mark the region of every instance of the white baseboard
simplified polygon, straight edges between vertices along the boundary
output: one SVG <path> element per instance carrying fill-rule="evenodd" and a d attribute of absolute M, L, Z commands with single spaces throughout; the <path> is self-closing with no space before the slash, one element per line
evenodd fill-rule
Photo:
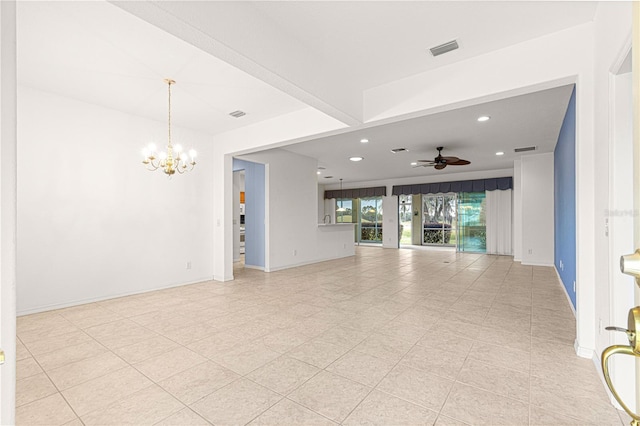
<path fill-rule="evenodd" d="M 574 348 L 576 353 L 579 357 L 589 359 L 593 359 L 595 356 L 597 360 L 597 358 L 593 349 L 586 348 L 582 347 L 579 345 L 577 340 L 575 340 L 574 343 Z"/>
<path fill-rule="evenodd" d="M 538 266 L 549 267 L 553 267 L 556 266 L 552 263 L 540 262 L 526 262 L 521 261 L 521 264 L 525 266 Z"/>
<path fill-rule="evenodd" d="M 234 277 L 233 275 L 224 276 L 220 275 L 214 275 L 213 278 L 213 280 L 221 282 L 231 281 L 235 278 Z"/>
<path fill-rule="evenodd" d="M 210 281 L 215 278 L 209 277 L 203 277 L 192 281 L 181 283 L 177 283 L 145 290 L 120 293 L 93 298 L 79 299 L 67 302 L 53 304 L 30 308 L 29 309 L 17 311 L 16 316 L 21 316 L 44 312 L 54 310 L 66 308 L 85 304 L 98 302 L 112 299 L 146 293 L 165 289 L 195 284 Z"/>
<path fill-rule="evenodd" d="M 560 275 L 557 269 L 554 264 L 554 270 L 556 273 L 558 280 L 563 291 L 563 293 L 567 299 L 569 305 L 574 315 L 575 318 L 576 316 L 576 310 L 572 302 Z"/>
<path fill-rule="evenodd" d="M 249 269 L 253 269 L 263 271 L 265 271 L 265 267 L 253 265 L 249 265 L 245 264 L 244 267 Z"/>
<path fill-rule="evenodd" d="M 336 256 L 318 259 L 291 264 L 273 267 L 271 267 L 267 270 L 266 268 L 264 272 L 273 272 L 286 269 L 318 263 L 333 260 L 340 259 L 348 257 L 355 256 L 355 252 L 351 254 Z"/>

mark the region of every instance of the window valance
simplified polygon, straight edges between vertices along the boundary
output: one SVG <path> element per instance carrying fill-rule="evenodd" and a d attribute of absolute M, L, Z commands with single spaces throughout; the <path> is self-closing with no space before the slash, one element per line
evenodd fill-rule
<path fill-rule="evenodd" d="M 493 178 L 474 180 L 445 182 L 405 185 L 394 185 L 392 195 L 411 195 L 437 193 L 460 192 L 480 192 L 498 190 L 513 189 L 513 177 L 503 177 L 499 178 Z"/>
<path fill-rule="evenodd" d="M 381 196 L 386 196 L 386 186 L 379 186 L 381 187 L 357 188 L 352 189 L 332 190 L 326 190 L 324 193 L 324 198 L 329 199 L 336 198 L 334 199 L 349 198 L 361 198 Z"/>

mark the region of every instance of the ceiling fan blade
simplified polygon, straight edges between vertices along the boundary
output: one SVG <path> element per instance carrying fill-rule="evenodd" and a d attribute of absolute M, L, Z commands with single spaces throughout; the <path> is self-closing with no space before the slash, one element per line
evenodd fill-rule
<path fill-rule="evenodd" d="M 449 162 L 446 164 L 451 165 L 466 165 L 470 164 L 470 161 L 461 159 L 456 160 L 458 161 L 453 162 Z"/>
<path fill-rule="evenodd" d="M 413 168 L 424 167 L 432 167 L 436 165 L 434 164 L 419 164 L 415 166 L 413 166 Z"/>
<path fill-rule="evenodd" d="M 416 162 L 421 163 L 434 163 L 434 164 L 436 163 L 432 160 L 416 160 Z"/>
<path fill-rule="evenodd" d="M 441 164 L 437 164 L 434 166 L 436 170 L 440 170 L 445 168 L 447 165 L 447 163 L 443 163 Z"/>
<path fill-rule="evenodd" d="M 455 157 L 449 156 L 447 157 L 441 157 L 441 160 L 443 160 L 447 163 L 450 164 L 460 160 L 458 157 Z"/>

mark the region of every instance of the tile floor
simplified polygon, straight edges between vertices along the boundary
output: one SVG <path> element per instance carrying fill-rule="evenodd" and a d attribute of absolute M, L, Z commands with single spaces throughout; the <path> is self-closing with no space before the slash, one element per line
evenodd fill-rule
<path fill-rule="evenodd" d="M 207 282 L 27 316 L 18 318 L 17 423 L 21 425 L 113 425 L 136 424 L 181 425 L 330 425 L 334 424 L 429 425 L 499 424 L 504 425 L 623 425 L 622 416 L 609 403 L 592 361 L 577 358 L 573 350 L 574 318 L 552 268 L 522 266 L 508 257 L 421 250 L 388 250 L 360 247 L 354 257 L 266 274 L 238 267 L 233 283 Z"/>

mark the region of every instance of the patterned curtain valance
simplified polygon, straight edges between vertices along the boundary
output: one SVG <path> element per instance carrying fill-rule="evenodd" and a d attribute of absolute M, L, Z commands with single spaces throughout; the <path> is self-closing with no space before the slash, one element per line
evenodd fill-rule
<path fill-rule="evenodd" d="M 358 188 L 351 189 L 333 190 L 326 190 L 324 193 L 324 198 L 329 199 L 336 198 L 334 199 L 349 198 L 362 198 L 380 196 L 386 196 L 386 186 L 380 186 L 382 187 Z"/>
<path fill-rule="evenodd" d="M 411 195 L 437 193 L 460 192 L 480 192 L 498 190 L 513 189 L 513 177 L 502 177 L 500 178 L 492 178 L 475 180 L 444 182 L 431 183 L 407 185 L 394 185 L 392 195 Z"/>

